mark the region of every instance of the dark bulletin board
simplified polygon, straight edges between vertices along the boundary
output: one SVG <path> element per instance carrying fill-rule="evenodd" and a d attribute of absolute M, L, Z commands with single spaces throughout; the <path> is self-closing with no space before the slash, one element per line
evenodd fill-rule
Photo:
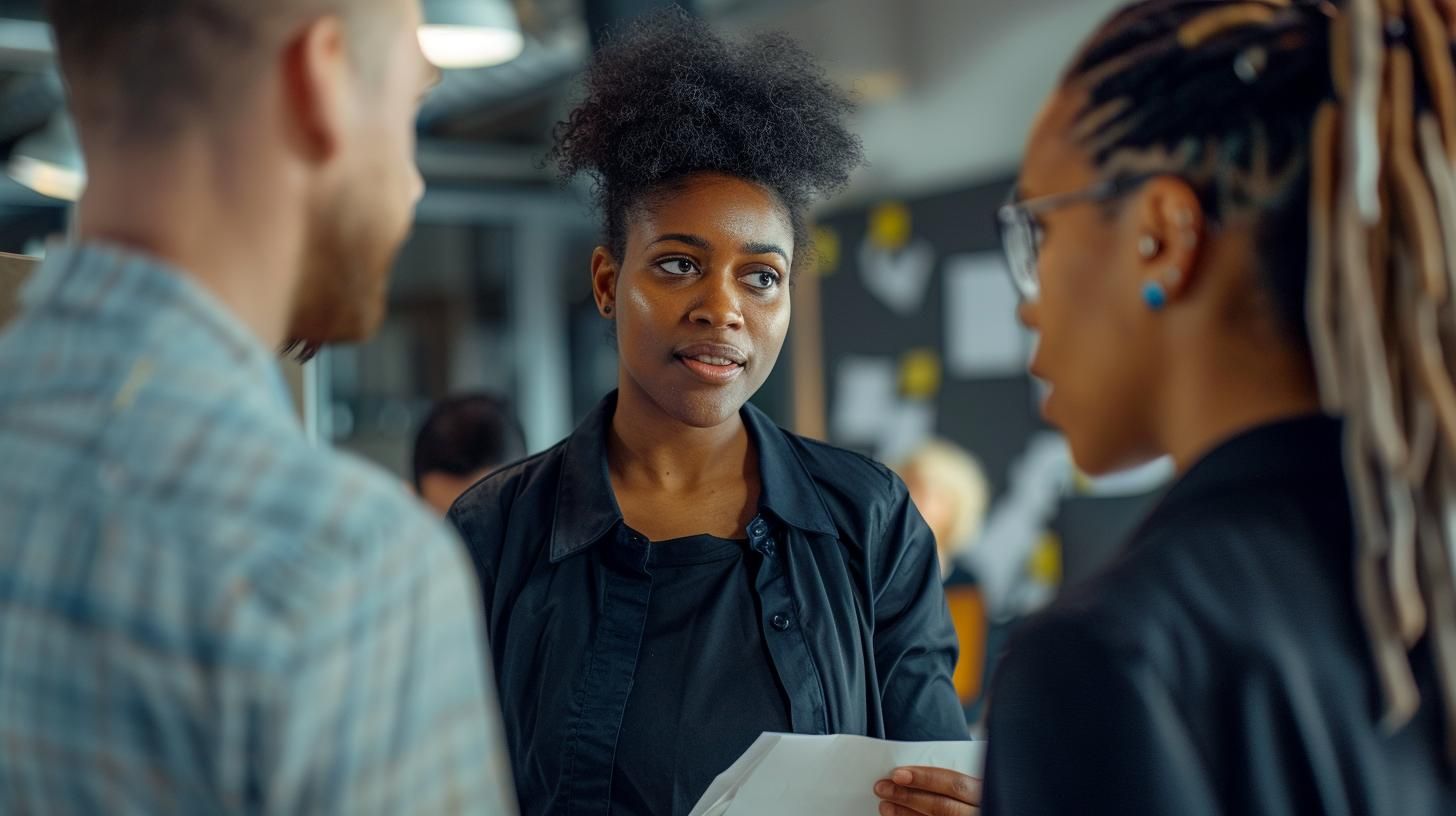
<path fill-rule="evenodd" d="M 868 290 L 858 272 L 858 249 L 866 238 L 872 206 L 843 211 L 820 220 L 837 239 L 839 259 L 833 271 L 821 278 L 824 358 L 821 373 L 829 416 L 834 416 L 838 363 L 849 355 L 897 355 L 924 347 L 944 352 L 948 316 L 943 301 L 945 260 L 959 255 L 1000 251 L 993 215 L 1013 183 L 1009 176 L 994 182 L 901 201 L 910 212 L 913 237 L 926 239 L 935 251 L 935 265 L 924 301 L 914 314 L 899 314 Z M 937 401 L 936 434 L 968 448 L 980 461 L 997 495 L 1005 488 L 1008 471 L 1033 434 L 1047 429 L 1036 411 L 1036 387 L 1025 373 L 990 379 L 957 379 L 946 369 Z M 1062 537 L 1065 579 L 1072 583 L 1102 567 L 1151 505 L 1150 495 L 1127 498 L 1072 498 L 1064 503 L 1052 529 Z"/>

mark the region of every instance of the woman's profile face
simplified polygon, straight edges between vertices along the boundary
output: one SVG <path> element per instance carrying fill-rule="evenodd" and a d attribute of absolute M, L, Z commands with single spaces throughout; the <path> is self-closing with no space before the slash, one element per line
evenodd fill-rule
<path fill-rule="evenodd" d="M 592 265 L 597 304 L 616 321 L 620 360 L 620 388 L 646 397 L 666 414 L 691 427 L 715 427 L 733 418 L 769 376 L 782 350 L 791 317 L 789 278 L 795 246 L 793 225 L 787 210 L 774 193 L 755 183 L 717 174 L 691 176 L 644 202 L 627 217 L 625 249 L 618 260 L 599 247 Z"/>
<path fill-rule="evenodd" d="M 1041 291 L 1036 301 L 1023 304 L 1020 316 L 1040 337 L 1031 372 L 1050 387 L 1041 410 L 1047 420 L 1065 433 L 1079 467 L 1093 474 L 1106 473 L 1145 461 L 1161 453 L 1154 448 L 1155 396 L 1162 365 L 1153 314 L 1141 299 L 1146 263 L 1138 256 L 1139 225 L 1135 194 L 1119 204 L 1114 215 L 1102 204 L 1087 201 L 1040 214 L 1041 240 L 1037 263 Z M 1100 177 L 1090 158 L 1071 138 L 1083 98 L 1063 90 L 1048 102 L 1030 138 L 1017 193 L 1022 200 L 1068 193 L 1092 186 Z"/>

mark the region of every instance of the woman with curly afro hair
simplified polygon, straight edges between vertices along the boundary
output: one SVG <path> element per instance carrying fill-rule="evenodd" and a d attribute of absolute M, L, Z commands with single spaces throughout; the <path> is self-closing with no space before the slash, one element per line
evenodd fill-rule
<path fill-rule="evenodd" d="M 843 733 L 904 740 L 964 739 L 967 732 L 951 679 L 957 641 L 943 600 L 934 540 L 897 477 L 869 459 L 789 434 L 748 403 L 776 365 L 789 325 L 793 278 L 807 265 L 806 208 L 842 185 L 861 161 L 860 145 L 843 124 L 852 105 L 798 46 L 777 35 L 729 44 L 686 14 L 650 17 L 609 42 L 586 72 L 584 100 L 557 129 L 554 156 L 567 178 L 585 173 L 594 183 L 606 230 L 589 263 L 595 302 L 603 318 L 614 322 L 620 355 L 619 385 L 566 441 L 545 453 L 496 474 L 469 490 L 449 515 L 467 543 L 478 572 L 523 814 L 687 814 L 711 782 L 764 732 Z M 870 791 L 876 780 L 846 780 Z"/>

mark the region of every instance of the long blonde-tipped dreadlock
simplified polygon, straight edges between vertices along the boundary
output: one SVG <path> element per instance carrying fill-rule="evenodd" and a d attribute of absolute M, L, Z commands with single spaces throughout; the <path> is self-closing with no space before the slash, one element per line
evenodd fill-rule
<path fill-rule="evenodd" d="M 1247 222 L 1259 230 L 1261 276 L 1294 340 L 1307 342 L 1327 410 L 1346 418 L 1345 459 L 1359 539 L 1356 588 L 1386 706 L 1384 724 L 1393 729 L 1409 721 L 1421 703 L 1408 654 L 1418 641 L 1428 637 L 1435 658 L 1449 750 L 1456 759 L 1456 397 L 1450 362 L 1456 345 L 1456 68 L 1453 64 L 1456 0 L 1147 0 L 1129 6 L 1109 21 L 1076 62 L 1066 81 L 1090 92 L 1076 133 L 1106 175 L 1159 170 L 1184 177 L 1198 192 L 1211 223 Z"/>

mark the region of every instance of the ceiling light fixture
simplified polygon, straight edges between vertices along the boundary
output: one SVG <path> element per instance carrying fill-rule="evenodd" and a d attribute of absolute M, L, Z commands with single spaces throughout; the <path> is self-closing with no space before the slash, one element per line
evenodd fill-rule
<path fill-rule="evenodd" d="M 44 128 L 28 135 L 19 141 L 13 151 L 6 168 L 7 174 L 20 184 L 44 196 L 73 202 L 80 198 L 86 183 L 86 172 L 72 120 L 67 113 L 56 113 Z"/>
<path fill-rule="evenodd" d="M 418 32 L 421 45 L 427 59 L 442 69 L 482 68 L 506 63 L 520 55 L 524 48 L 524 38 L 517 15 L 509 0 L 424 0 L 425 21 Z"/>

